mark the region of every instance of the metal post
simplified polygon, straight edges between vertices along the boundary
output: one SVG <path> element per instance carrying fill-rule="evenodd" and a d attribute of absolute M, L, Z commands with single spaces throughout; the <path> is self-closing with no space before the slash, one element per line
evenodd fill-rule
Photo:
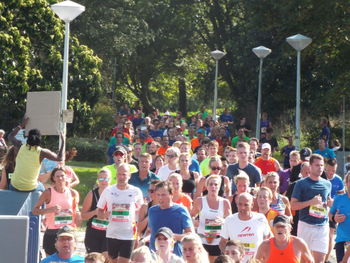
<path fill-rule="evenodd" d="M 60 129 L 64 134 L 65 137 L 66 135 L 66 124 L 67 123 L 63 122 L 62 115 L 64 110 L 67 110 L 67 103 L 68 83 L 68 68 L 69 48 L 69 40 L 70 28 L 70 24 L 69 22 L 65 22 L 65 32 L 64 47 L 64 51 L 63 72 L 62 86 L 61 101 L 61 114 Z M 61 146 L 62 142 L 60 137 L 59 145 Z M 64 151 L 65 153 L 65 148 Z"/>
<path fill-rule="evenodd" d="M 217 100 L 217 90 L 218 74 L 218 62 L 220 61 L 216 60 L 216 64 L 215 77 L 214 98 L 213 115 L 213 120 L 216 121 L 216 116 Z"/>
<path fill-rule="evenodd" d="M 342 131 L 342 141 L 343 157 L 343 164 L 342 171 L 343 173 L 343 168 L 346 162 L 345 149 L 345 135 L 346 137 L 345 130 L 345 124 L 346 126 L 345 119 L 345 95 L 343 95 L 342 117 L 343 121 L 342 119 L 343 124 Z M 345 177 L 345 174 L 344 175 Z"/>
<path fill-rule="evenodd" d="M 300 132 L 301 134 L 300 125 L 300 70 L 301 72 L 300 65 L 300 58 L 301 52 L 299 51 L 297 51 L 297 78 L 296 97 L 296 150 L 300 150 Z"/>
<path fill-rule="evenodd" d="M 259 76 L 258 91 L 258 102 L 257 109 L 256 126 L 256 138 L 259 139 L 260 139 L 260 132 L 261 114 L 261 92 L 262 78 L 262 74 L 263 58 L 260 58 Z"/>

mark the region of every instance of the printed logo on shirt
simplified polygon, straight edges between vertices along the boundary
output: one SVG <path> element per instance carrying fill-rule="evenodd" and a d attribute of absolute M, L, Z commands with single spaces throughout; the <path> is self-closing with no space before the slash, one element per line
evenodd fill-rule
<path fill-rule="evenodd" d="M 247 237 L 251 237 L 255 236 L 255 233 L 248 233 L 251 231 L 251 227 L 248 226 L 244 228 L 238 235 L 239 238 Z M 241 233 L 244 232 L 243 234 Z"/>

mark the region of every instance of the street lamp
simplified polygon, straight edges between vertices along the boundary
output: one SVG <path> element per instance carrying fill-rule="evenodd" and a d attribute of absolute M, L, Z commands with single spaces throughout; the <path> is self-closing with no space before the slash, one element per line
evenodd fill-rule
<path fill-rule="evenodd" d="M 286 38 L 286 40 L 297 52 L 297 64 L 296 95 L 296 145 L 296 149 L 300 151 L 300 134 L 301 130 L 300 129 L 300 69 L 301 51 L 309 45 L 312 41 L 312 39 L 308 37 L 298 34 Z"/>
<path fill-rule="evenodd" d="M 72 21 L 83 12 L 85 11 L 85 7 L 70 0 L 52 5 L 51 8 L 55 14 L 61 18 L 65 23 L 65 28 L 64 51 L 63 74 L 62 81 L 61 104 L 61 116 L 63 115 L 63 111 L 67 110 L 67 104 L 68 82 L 68 68 L 69 46 L 69 40 L 70 22 Z M 61 118 L 60 125 L 60 130 L 63 132 L 65 137 L 66 133 L 66 123 Z M 60 139 L 60 145 L 62 144 L 61 137 Z"/>
<path fill-rule="evenodd" d="M 217 100 L 217 91 L 218 73 L 218 63 L 220 59 L 226 55 L 227 54 L 223 52 L 218 50 L 216 50 L 211 52 L 211 56 L 215 59 L 216 63 L 215 78 L 214 98 L 213 115 L 213 120 L 216 120 L 216 116 Z"/>
<path fill-rule="evenodd" d="M 260 60 L 259 76 L 258 93 L 257 113 L 256 122 L 256 138 L 260 139 L 260 129 L 261 107 L 261 91 L 262 77 L 262 73 L 263 59 L 268 56 L 271 52 L 271 49 L 267 48 L 263 46 L 259 46 L 252 49 L 252 50 L 255 54 Z"/>

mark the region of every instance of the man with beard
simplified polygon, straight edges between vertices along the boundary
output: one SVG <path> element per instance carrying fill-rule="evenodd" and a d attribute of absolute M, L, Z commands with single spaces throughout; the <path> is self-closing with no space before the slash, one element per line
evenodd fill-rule
<path fill-rule="evenodd" d="M 150 154 L 152 158 L 151 161 L 151 168 L 150 168 L 151 170 L 155 168 L 155 162 L 154 164 L 155 157 L 156 157 L 158 153 L 158 149 L 160 148 L 160 144 L 158 142 L 154 141 L 153 141 L 149 143 L 149 146 L 147 150 L 148 152 L 148 154 Z"/>
<path fill-rule="evenodd" d="M 274 218 L 273 223 L 273 227 L 274 237 L 264 241 L 259 247 L 256 257 L 259 261 L 263 263 L 268 262 L 282 262 L 286 263 L 307 262 L 314 262 L 312 255 L 306 243 L 303 239 L 290 235 L 291 228 L 291 224 L 288 217 L 284 215 L 279 215 Z"/>

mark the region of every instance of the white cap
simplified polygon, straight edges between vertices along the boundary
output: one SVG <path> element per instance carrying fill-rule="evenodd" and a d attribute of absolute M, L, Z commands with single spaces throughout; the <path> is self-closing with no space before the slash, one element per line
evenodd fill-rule
<path fill-rule="evenodd" d="M 263 143 L 261 149 L 267 149 L 271 150 L 271 147 L 269 143 Z"/>

